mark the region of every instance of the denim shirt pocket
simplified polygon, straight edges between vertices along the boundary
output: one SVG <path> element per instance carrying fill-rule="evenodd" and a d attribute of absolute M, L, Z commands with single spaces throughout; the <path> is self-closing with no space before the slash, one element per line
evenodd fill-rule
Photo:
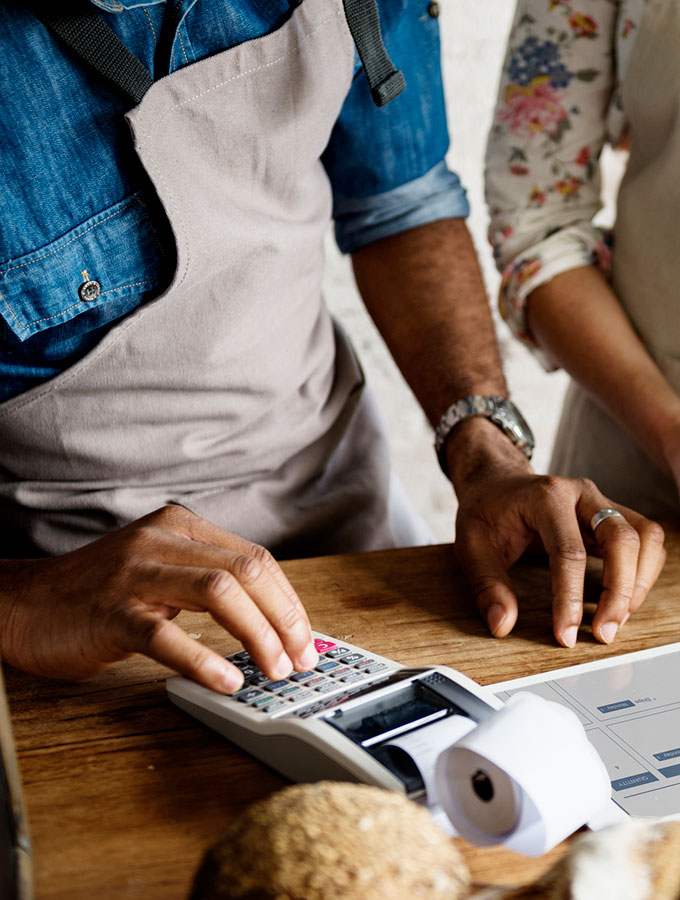
<path fill-rule="evenodd" d="M 141 197 L 135 194 L 88 219 L 54 241 L 20 257 L 0 263 L 0 313 L 10 329 L 21 342 L 38 333 L 67 322 L 88 311 L 96 310 L 100 323 L 120 316 L 140 305 L 142 295 L 161 286 L 163 252 Z"/>

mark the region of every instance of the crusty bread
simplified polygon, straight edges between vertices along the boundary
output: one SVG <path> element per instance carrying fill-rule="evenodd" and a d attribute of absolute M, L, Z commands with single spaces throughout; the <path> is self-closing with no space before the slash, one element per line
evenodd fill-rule
<path fill-rule="evenodd" d="M 198 873 L 190 900 L 461 900 L 468 897 L 472 900 L 680 900 L 680 822 L 666 823 L 635 819 L 575 838 L 568 854 L 535 883 L 517 888 L 486 888 L 471 894 L 466 866 L 455 844 L 434 824 L 427 811 L 399 794 L 364 785 L 330 782 L 288 787 L 251 806 L 232 825 L 224 839 L 207 854 Z"/>
<path fill-rule="evenodd" d="M 222 841 L 207 854 L 196 878 L 191 900 L 384 900 L 460 900 L 468 894 L 468 870 L 455 844 L 432 820 L 427 811 L 398 793 L 364 785 L 334 782 L 290 786 L 251 806 L 235 821 Z"/>

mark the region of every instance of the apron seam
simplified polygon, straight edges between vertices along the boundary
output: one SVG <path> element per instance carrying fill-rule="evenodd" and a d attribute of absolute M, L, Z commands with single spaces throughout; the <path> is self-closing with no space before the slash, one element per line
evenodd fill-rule
<path fill-rule="evenodd" d="M 298 54 L 302 48 L 302 43 L 310 39 L 318 30 L 343 13 L 341 6 L 334 13 L 315 25 L 310 31 L 303 35 L 296 47 L 269 62 L 253 67 L 214 85 L 168 108 L 163 115 L 163 119 L 175 110 L 196 100 L 212 92 L 228 85 L 242 78 L 264 70 L 280 63 L 289 57 Z"/>

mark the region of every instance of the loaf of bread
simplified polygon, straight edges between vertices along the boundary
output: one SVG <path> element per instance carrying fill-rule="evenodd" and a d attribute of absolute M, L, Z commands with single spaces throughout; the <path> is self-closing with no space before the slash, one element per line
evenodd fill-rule
<path fill-rule="evenodd" d="M 461 900 L 468 894 L 468 871 L 455 843 L 432 821 L 428 811 L 398 793 L 364 785 L 334 782 L 290 786 L 251 806 L 233 823 L 225 837 L 206 856 L 197 875 L 190 900 L 380 900 Z"/>

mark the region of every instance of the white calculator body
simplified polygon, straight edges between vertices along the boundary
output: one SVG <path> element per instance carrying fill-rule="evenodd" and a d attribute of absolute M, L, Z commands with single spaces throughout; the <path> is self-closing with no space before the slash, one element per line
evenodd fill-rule
<path fill-rule="evenodd" d="M 313 670 L 276 681 L 266 678 L 244 650 L 226 657 L 243 670 L 244 687 L 232 696 L 221 695 L 178 675 L 167 679 L 167 690 L 172 702 L 296 783 L 326 779 L 358 781 L 400 791 L 415 799 L 424 795 L 423 777 L 411 758 L 390 743 L 391 739 L 439 721 L 450 715 L 465 715 L 477 723 L 504 705 L 472 680 L 448 667 L 407 668 L 349 643 L 315 632 L 314 637 L 320 661 Z"/>

